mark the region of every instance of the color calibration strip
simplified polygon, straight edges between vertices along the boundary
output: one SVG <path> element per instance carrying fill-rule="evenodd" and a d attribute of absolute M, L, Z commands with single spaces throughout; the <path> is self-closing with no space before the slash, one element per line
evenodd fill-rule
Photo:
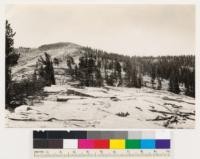
<path fill-rule="evenodd" d="M 162 131 L 160 132 L 137 131 L 130 131 L 132 132 L 124 131 L 69 131 L 71 132 L 65 131 L 34 131 L 33 134 L 33 148 L 36 149 L 128 149 L 126 150 L 135 149 L 148 149 L 159 149 L 170 149 L 171 147 L 171 137 L 169 132 Z"/>

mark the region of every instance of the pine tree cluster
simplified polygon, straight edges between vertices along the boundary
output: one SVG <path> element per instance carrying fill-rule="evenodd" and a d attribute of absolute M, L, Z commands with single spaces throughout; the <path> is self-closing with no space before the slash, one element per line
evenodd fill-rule
<path fill-rule="evenodd" d="M 83 47 L 83 55 L 79 59 L 79 63 L 75 69 L 75 79 L 80 80 L 82 86 L 100 87 L 104 85 L 117 86 L 131 87 L 140 88 L 146 84 L 143 81 L 143 76 L 146 75 L 151 77 L 152 88 L 157 89 L 162 89 L 162 80 L 164 79 L 169 81 L 169 86 L 168 90 L 179 95 L 180 91 L 180 85 L 185 86 L 184 93 L 189 96 L 195 97 L 195 56 L 191 55 L 173 56 L 157 56 L 159 57 L 147 56 L 143 57 L 137 56 L 126 56 L 113 53 L 108 53 L 104 51 L 100 50 L 93 49 L 89 47 Z M 156 79 L 158 84 L 155 86 Z"/>

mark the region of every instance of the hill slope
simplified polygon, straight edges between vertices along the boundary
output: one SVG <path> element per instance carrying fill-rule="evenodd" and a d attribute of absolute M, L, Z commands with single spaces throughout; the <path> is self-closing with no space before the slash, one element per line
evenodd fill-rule
<path fill-rule="evenodd" d="M 44 52 L 47 52 L 52 58 L 63 58 L 68 55 L 69 55 L 75 58 L 76 60 L 76 56 L 78 58 L 81 54 L 82 49 L 81 51 L 82 46 L 73 43 L 65 42 L 61 42 L 57 43 L 49 44 L 42 45 L 37 48 L 25 48 L 21 47 L 16 49 L 17 52 L 20 53 L 20 57 L 18 61 L 18 64 L 14 67 L 13 67 L 12 71 L 14 78 L 15 79 L 20 78 L 20 76 L 27 74 L 33 73 L 34 68 L 39 57 L 44 55 Z"/>

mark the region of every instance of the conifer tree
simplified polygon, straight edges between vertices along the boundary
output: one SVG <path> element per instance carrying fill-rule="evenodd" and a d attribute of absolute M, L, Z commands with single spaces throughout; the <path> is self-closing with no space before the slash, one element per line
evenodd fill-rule
<path fill-rule="evenodd" d="M 179 84 L 178 77 L 178 72 L 179 71 L 175 70 L 171 72 L 169 82 L 169 91 L 173 92 L 174 93 L 179 94 L 180 92 Z"/>
<path fill-rule="evenodd" d="M 40 72 L 40 76 L 44 79 L 47 86 L 55 85 L 56 81 L 55 83 L 55 79 L 54 72 L 53 63 L 51 59 L 50 55 L 45 52 L 44 54 L 45 56 L 45 60 L 41 55 L 40 58 L 38 60 L 39 63 L 41 64 L 39 72 Z"/>
<path fill-rule="evenodd" d="M 11 99 L 10 92 L 10 86 L 12 78 L 11 73 L 11 67 L 17 64 L 18 60 L 20 56 L 20 55 L 15 52 L 14 45 L 14 37 L 16 33 L 16 31 L 15 33 L 11 27 L 10 23 L 6 20 L 6 25 L 5 32 L 6 30 L 5 37 L 5 59 L 6 65 L 5 67 L 6 71 L 5 69 L 6 77 L 6 106 L 10 104 Z"/>
<path fill-rule="evenodd" d="M 99 87 L 103 86 L 103 79 L 101 75 L 101 71 L 98 69 L 97 68 L 95 75 L 95 79 L 96 83 L 95 81 L 95 86 Z"/>

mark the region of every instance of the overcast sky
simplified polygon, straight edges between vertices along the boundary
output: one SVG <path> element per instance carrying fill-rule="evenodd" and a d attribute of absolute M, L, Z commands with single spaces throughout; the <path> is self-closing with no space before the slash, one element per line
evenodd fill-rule
<path fill-rule="evenodd" d="M 58 42 L 73 42 L 85 46 L 102 49 L 107 51 L 130 55 L 156 55 L 179 54 L 190 54 L 194 53 L 195 45 L 195 7 L 192 5 L 112 5 L 69 5 L 8 5 L 6 11 L 6 17 L 9 21 L 16 32 L 15 41 L 15 47 L 23 46 L 28 47 L 37 47 L 43 44 Z"/>

